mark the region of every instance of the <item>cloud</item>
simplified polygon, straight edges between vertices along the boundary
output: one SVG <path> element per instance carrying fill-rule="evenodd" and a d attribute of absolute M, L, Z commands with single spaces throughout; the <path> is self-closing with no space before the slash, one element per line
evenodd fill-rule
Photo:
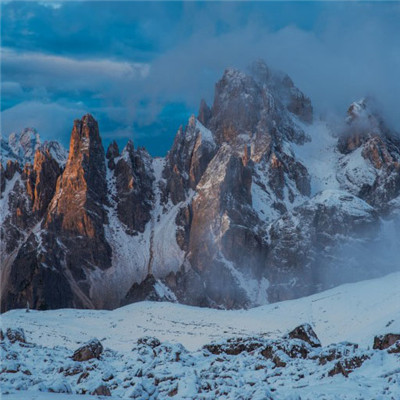
<path fill-rule="evenodd" d="M 77 105 L 62 105 L 55 103 L 50 103 L 46 104 L 41 102 L 33 101 L 26 101 L 6 110 L 2 112 L 2 134 L 8 134 L 12 132 L 18 132 L 27 127 L 32 127 L 38 130 L 40 135 L 43 140 L 49 140 L 60 139 L 64 146 L 68 146 L 68 141 L 64 139 L 68 139 L 72 129 L 74 119 L 88 112 L 84 107 Z"/>
<path fill-rule="evenodd" d="M 263 58 L 272 66 L 288 73 L 299 87 L 311 98 L 318 112 L 344 113 L 351 102 L 367 95 L 374 95 L 382 105 L 383 109 L 394 124 L 400 127 L 400 119 L 396 109 L 397 99 L 400 92 L 400 27 L 397 23 L 400 13 L 397 5 L 385 5 L 381 11 L 379 6 L 349 9 L 339 18 L 340 8 L 336 9 L 336 13 L 327 13 L 320 21 L 323 26 L 309 30 L 301 29 L 293 25 L 273 31 L 255 20 L 224 34 L 217 35 L 213 32 L 201 31 L 191 36 L 174 48 L 166 52 L 152 63 L 152 75 L 155 85 L 149 89 L 157 93 L 167 93 L 175 98 L 180 92 L 191 105 L 202 96 L 212 100 L 213 82 L 219 77 L 225 66 L 233 66 L 243 68 L 254 59 Z M 393 13 L 392 18 L 388 17 L 391 9 Z"/>
<path fill-rule="evenodd" d="M 397 111 L 397 99 L 400 92 L 400 6 L 395 3 L 245 3 L 135 3 L 74 3 L 54 9 L 33 4 L 15 3 L 4 9 L 3 44 L 9 47 L 3 52 L 2 68 L 4 83 L 3 109 L 20 107 L 3 115 L 4 129 L 14 124 L 8 119 L 20 112 L 20 120 L 30 113 L 33 104 L 43 103 L 43 109 L 54 103 L 69 116 L 77 104 L 97 115 L 108 137 L 132 135 L 159 155 L 168 148 L 179 125 L 183 123 L 189 114 L 196 111 L 202 97 L 212 104 L 214 85 L 227 66 L 244 68 L 255 59 L 264 58 L 270 66 L 287 72 L 298 87 L 311 97 L 317 113 L 343 115 L 351 102 L 367 95 L 375 96 L 392 124 L 400 129 L 400 118 Z M 50 113 L 46 119 L 55 119 Z"/>
<path fill-rule="evenodd" d="M 89 60 L 38 53 L 20 52 L 9 49 L 2 49 L 1 53 L 3 74 L 11 81 L 17 82 L 25 88 L 32 89 L 39 87 L 44 87 L 48 90 L 64 91 L 68 92 L 72 90 L 99 92 L 106 86 L 112 88 L 115 84 L 120 85 L 123 83 L 129 84 L 133 81 L 146 77 L 149 73 L 149 64 L 145 63 L 120 62 L 107 59 Z"/>

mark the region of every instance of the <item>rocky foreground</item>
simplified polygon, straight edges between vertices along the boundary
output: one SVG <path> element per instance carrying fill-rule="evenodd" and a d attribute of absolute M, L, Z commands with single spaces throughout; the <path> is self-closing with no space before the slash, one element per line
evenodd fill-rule
<path fill-rule="evenodd" d="M 165 303 L 138 303 L 111 312 L 97 311 L 61 310 L 48 312 L 16 310 L 4 314 L 0 338 L 2 362 L 0 380 L 4 399 L 41 398 L 36 395 L 42 392 L 43 398 L 58 399 L 59 393 L 118 398 L 151 399 L 177 398 L 182 399 L 302 399 L 398 399 L 400 395 L 400 315 L 398 286 L 400 275 L 396 274 L 381 279 L 343 286 L 307 298 L 279 303 L 246 311 L 223 311 L 203 309 Z"/>

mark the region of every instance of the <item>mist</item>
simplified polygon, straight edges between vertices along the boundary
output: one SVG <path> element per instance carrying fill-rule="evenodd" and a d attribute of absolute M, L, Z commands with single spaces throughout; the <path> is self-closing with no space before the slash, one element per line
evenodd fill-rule
<path fill-rule="evenodd" d="M 322 289 L 333 287 L 341 284 L 355 282 L 380 277 L 391 273 L 400 271 L 400 238 L 398 234 L 400 227 L 400 216 L 398 213 L 388 217 L 380 218 L 379 225 L 367 231 L 359 232 L 359 234 L 350 236 L 327 252 L 321 252 L 316 254 L 316 266 L 314 279 Z"/>

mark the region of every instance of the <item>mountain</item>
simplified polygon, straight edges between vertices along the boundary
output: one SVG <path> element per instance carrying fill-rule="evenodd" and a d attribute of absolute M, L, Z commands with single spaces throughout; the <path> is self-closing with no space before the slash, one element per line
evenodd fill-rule
<path fill-rule="evenodd" d="M 110 311 L 100 310 L 60 310 L 38 311 L 12 310 L 2 315 L 1 342 L 3 354 L 1 378 L 3 400 L 39 399 L 84 399 L 78 394 L 108 394 L 114 399 L 184 398 L 193 399 L 213 398 L 234 399 L 300 399 L 305 400 L 396 399 L 400 397 L 399 378 L 400 331 L 399 293 L 400 273 L 394 273 L 383 278 L 343 285 L 328 291 L 299 299 L 271 304 L 246 310 L 216 310 L 169 303 L 141 302 Z M 86 361 L 76 356 L 84 354 L 92 358 Z"/>
<path fill-rule="evenodd" d="M 308 295 L 343 283 L 386 274 L 397 267 L 387 248 L 398 237 L 390 233 L 398 224 L 400 185 L 399 170 L 400 144 L 397 134 L 389 128 L 371 99 L 352 103 L 342 126 L 332 126 L 314 116 L 310 99 L 300 91 L 286 74 L 275 71 L 259 60 L 245 72 L 228 68 L 215 86 L 214 100 L 211 107 L 201 100 L 198 117 L 192 116 L 185 127 L 180 127 L 166 158 L 152 158 L 144 148 L 136 148 L 130 140 L 121 151 L 114 141 L 104 150 L 97 121 L 89 114 L 74 122 L 67 159 L 56 141 L 41 145 L 37 134 L 30 129 L 2 144 L 3 161 L 0 167 L 1 191 L 1 311 L 30 305 L 34 309 L 73 308 L 113 308 L 144 299 L 174 301 L 192 305 L 220 308 L 244 308 Z"/>

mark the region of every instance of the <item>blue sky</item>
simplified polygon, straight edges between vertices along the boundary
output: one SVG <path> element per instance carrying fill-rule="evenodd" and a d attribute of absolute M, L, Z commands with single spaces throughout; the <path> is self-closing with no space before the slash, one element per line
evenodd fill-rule
<path fill-rule="evenodd" d="M 67 146 L 73 120 L 90 111 L 99 121 L 101 133 L 105 144 L 115 138 L 121 146 L 131 137 L 137 145 L 146 146 L 153 155 L 165 155 L 179 126 L 186 123 L 189 116 L 197 111 L 201 98 L 212 104 L 214 85 L 227 66 L 244 68 L 256 59 L 262 58 L 272 67 L 286 71 L 303 91 L 311 97 L 317 113 L 342 115 L 351 101 L 368 94 L 376 97 L 391 123 L 400 130 L 398 103 L 400 92 L 400 3 L 394 2 L 231 2 L 214 3 L 210 2 L 10 2 L 1 4 L 2 71 L 1 86 L 2 135 L 29 126 L 36 127 L 44 139 L 57 139 Z"/>

